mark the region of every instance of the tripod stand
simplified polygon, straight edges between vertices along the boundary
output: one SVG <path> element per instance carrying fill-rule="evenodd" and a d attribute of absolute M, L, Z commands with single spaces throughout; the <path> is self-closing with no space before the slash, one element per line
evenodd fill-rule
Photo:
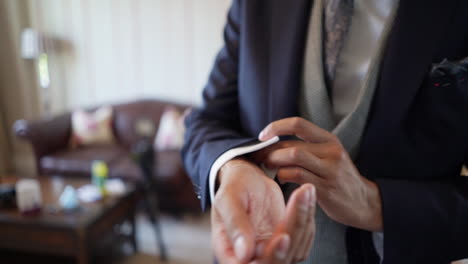
<path fill-rule="evenodd" d="M 154 169 L 155 153 L 152 144 L 146 140 L 142 140 L 133 146 L 132 150 L 133 158 L 138 164 L 141 170 L 145 180 L 141 187 L 143 192 L 143 204 L 154 229 L 156 240 L 158 244 L 160 253 L 160 257 L 163 262 L 168 260 L 167 250 L 163 240 L 159 218 L 158 201 L 156 195 L 158 190 L 156 182 L 153 176 L 154 174 Z"/>

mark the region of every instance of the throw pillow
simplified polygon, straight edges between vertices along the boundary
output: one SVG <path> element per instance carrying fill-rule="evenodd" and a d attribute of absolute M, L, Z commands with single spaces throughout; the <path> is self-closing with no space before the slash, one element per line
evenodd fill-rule
<path fill-rule="evenodd" d="M 179 150 L 182 148 L 185 130 L 184 123 L 183 124 L 185 115 L 173 107 L 167 107 L 162 114 L 154 144 L 155 151 L 172 150 Z"/>
<path fill-rule="evenodd" d="M 71 146 L 73 147 L 89 145 L 97 145 L 110 144 L 114 142 L 114 137 L 112 129 L 112 119 L 113 113 L 112 108 L 108 106 L 104 106 L 92 112 L 88 112 L 81 110 L 76 111 L 72 113 L 72 131 Z"/>

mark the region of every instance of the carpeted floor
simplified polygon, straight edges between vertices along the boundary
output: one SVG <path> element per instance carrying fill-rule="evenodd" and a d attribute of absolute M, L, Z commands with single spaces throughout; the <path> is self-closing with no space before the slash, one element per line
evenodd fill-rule
<path fill-rule="evenodd" d="M 208 264 L 213 262 L 210 246 L 210 229 L 209 214 L 197 217 L 189 216 L 179 219 L 167 216 L 162 216 L 161 222 L 163 235 L 164 240 L 168 249 L 169 257 L 169 262 L 164 262 L 168 264 Z M 149 264 L 162 263 L 159 259 L 159 250 L 156 243 L 153 229 L 145 215 L 139 215 L 137 219 L 137 234 L 139 253 L 125 258 L 118 264 Z"/>

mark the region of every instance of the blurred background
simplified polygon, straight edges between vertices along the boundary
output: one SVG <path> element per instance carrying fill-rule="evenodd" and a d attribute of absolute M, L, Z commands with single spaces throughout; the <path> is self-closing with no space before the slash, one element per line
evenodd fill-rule
<path fill-rule="evenodd" d="M 231 0 L 0 0 L 0 129 L 0 263 L 122 263 L 126 264 L 167 263 L 211 263 L 213 259 L 210 247 L 210 215 L 201 212 L 196 193 L 197 187 L 192 185 L 182 165 L 179 152 L 182 144 L 183 118 L 192 107 L 201 104 L 201 94 L 216 54 L 222 44 L 222 30 Z M 24 179 L 32 180 L 24 184 L 26 194 L 39 190 L 31 209 L 18 202 L 22 192 L 17 185 Z"/>
<path fill-rule="evenodd" d="M 164 99 L 176 102 L 197 105 L 201 100 L 201 91 L 206 80 L 215 55 L 222 44 L 222 30 L 230 0 L 60 0 L 0 0 L 0 32 L 1 36 L 0 59 L 5 62 L 0 67 L 0 97 L 3 131 L 8 131 L 14 121 L 21 118 L 34 119 L 83 107 L 94 106 L 106 103 L 126 102 L 133 99 L 150 98 Z M 41 90 L 38 73 L 37 60 L 21 58 L 22 32 L 27 28 L 33 28 L 45 38 L 44 49 L 48 55 L 50 84 L 47 88 Z M 27 152 L 12 136 L 7 133 L 11 147 L 8 166 L 21 171 L 31 164 L 25 164 Z"/>
<path fill-rule="evenodd" d="M 92 263 L 101 255 L 112 255 L 112 263 L 158 263 L 162 260 L 161 250 L 153 231 L 152 214 L 157 216 L 170 263 L 210 263 L 212 259 L 209 241 L 209 217 L 201 212 L 193 188 L 182 167 L 178 152 L 181 144 L 179 135 L 184 134 L 180 124 L 184 111 L 201 103 L 201 93 L 216 54 L 222 44 L 222 30 L 231 0 L 0 0 L 0 80 L 0 183 L 12 183 L 24 178 L 39 179 L 43 194 L 43 208 L 58 202 L 59 196 L 69 183 L 77 188 L 92 178 L 92 162 L 99 160 L 106 164 L 109 178 L 118 178 L 139 185 L 151 182 L 157 186 L 144 193 L 152 193 L 156 201 L 151 212 L 138 204 L 136 215 L 137 254 L 122 254 L 91 252 L 87 258 Z M 43 259 L 45 263 L 74 263 L 74 258 L 58 259 L 53 250 L 44 252 L 22 240 L 8 242 L 19 235 L 12 233 L 10 237 L 0 235 L 0 263 L 19 263 L 24 255 L 24 261 Z M 104 124 L 99 110 L 110 106 L 112 114 L 103 118 L 111 123 L 112 140 L 104 142 L 102 138 L 91 136 L 91 140 L 83 140 L 90 131 L 79 131 L 79 127 L 99 126 Z M 153 171 L 148 173 L 155 177 L 146 177 L 144 163 L 135 159 L 135 147 L 143 142 L 153 147 Z M 16 215 L 8 217 L 9 213 L 0 209 L 0 228 L 13 224 L 21 226 L 26 222 L 35 224 L 38 220 Z M 44 192 L 50 193 L 49 182 L 51 178 L 59 180 L 60 184 L 53 180 L 55 197 L 44 198 Z M 48 213 L 43 209 L 39 219 L 50 222 Z M 78 184 L 68 182 L 75 178 L 84 179 Z M 73 139 L 82 139 L 77 145 Z M 176 133 L 176 140 L 170 137 Z M 37 230 L 45 229 L 38 225 Z"/>

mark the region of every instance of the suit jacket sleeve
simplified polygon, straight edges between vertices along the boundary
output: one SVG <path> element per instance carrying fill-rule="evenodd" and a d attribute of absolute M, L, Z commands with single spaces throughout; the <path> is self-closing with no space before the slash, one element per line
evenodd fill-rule
<path fill-rule="evenodd" d="M 257 139 L 242 135 L 238 109 L 238 66 L 241 19 L 241 0 L 235 0 L 230 8 L 224 32 L 224 46 L 218 54 L 207 84 L 203 92 L 203 104 L 201 108 L 194 109 L 186 119 L 185 123 L 186 127 L 185 144 L 182 151 L 183 160 L 187 171 L 201 200 L 203 211 L 210 202 L 209 198 L 208 177 L 211 166 L 219 156 L 228 150 L 255 140 Z"/>
<path fill-rule="evenodd" d="M 384 222 L 384 263 L 415 263 L 430 256 L 434 256 L 433 263 L 446 263 L 468 257 L 468 177 L 457 175 L 446 181 L 421 181 L 382 179 L 376 180 L 381 192 Z M 403 260 L 412 260 L 407 262 Z"/>

